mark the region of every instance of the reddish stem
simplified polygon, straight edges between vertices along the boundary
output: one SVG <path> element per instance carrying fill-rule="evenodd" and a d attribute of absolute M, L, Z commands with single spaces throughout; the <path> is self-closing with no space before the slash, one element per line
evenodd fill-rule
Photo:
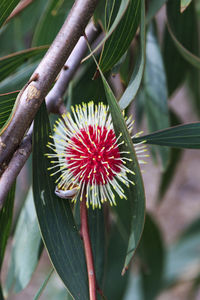
<path fill-rule="evenodd" d="M 83 240 L 85 253 L 87 269 L 88 274 L 89 290 L 90 300 L 97 300 L 96 293 L 96 279 L 94 266 L 93 257 L 92 251 L 88 225 L 87 214 L 86 200 L 85 193 L 84 193 L 82 201 L 80 203 L 80 207 L 81 227 L 81 235 Z"/>

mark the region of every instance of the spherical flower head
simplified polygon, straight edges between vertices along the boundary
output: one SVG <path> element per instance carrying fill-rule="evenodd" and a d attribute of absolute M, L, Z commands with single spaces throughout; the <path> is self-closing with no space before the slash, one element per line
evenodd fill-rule
<path fill-rule="evenodd" d="M 56 181 L 57 185 L 56 194 L 63 198 L 72 198 L 75 202 L 79 194 L 81 201 L 84 194 L 87 206 L 92 205 L 92 208 L 101 207 L 101 204 L 107 201 L 112 205 L 116 205 L 115 192 L 122 198 L 126 198 L 124 192 L 123 185 L 128 186 L 135 183 L 128 178 L 127 173 L 135 174 L 134 172 L 126 167 L 126 161 L 131 160 L 128 156 L 130 152 L 120 151 L 120 145 L 125 142 L 120 141 L 121 135 L 116 137 L 114 130 L 110 113 L 108 111 L 108 107 L 101 103 L 95 106 L 93 102 L 86 103 L 72 108 L 72 116 L 69 112 L 56 122 L 54 130 L 58 137 L 54 138 L 55 145 L 49 141 L 48 146 L 55 152 L 47 155 L 51 158 L 58 157 L 57 161 L 50 161 L 55 165 L 48 169 L 60 168 L 51 175 L 53 175 L 61 171 L 61 175 Z M 132 127 L 133 123 L 130 118 L 126 120 L 129 131 Z M 139 145 L 138 151 L 144 151 L 144 145 Z"/>

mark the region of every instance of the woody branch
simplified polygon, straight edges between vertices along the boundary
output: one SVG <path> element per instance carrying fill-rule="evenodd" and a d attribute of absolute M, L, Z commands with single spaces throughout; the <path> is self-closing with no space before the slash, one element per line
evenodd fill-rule
<path fill-rule="evenodd" d="M 86 53 L 87 49 L 87 45 L 84 37 L 81 37 L 66 62 L 61 72 L 57 81 L 54 86 L 47 95 L 46 100 L 47 108 L 49 113 L 54 113 L 61 114 L 65 111 L 65 107 L 62 100 L 65 92 L 66 92 L 68 85 L 73 76 L 80 64 L 82 59 Z M 2 175 L 0 179 L 0 208 L 2 207 L 5 199 L 11 187 L 15 180 L 28 158 L 32 150 L 32 125 L 31 127 L 12 157 L 7 167 Z M 99 28 L 95 27 L 92 22 L 87 26 L 85 31 L 88 39 L 90 42 L 94 41 L 97 37 L 99 33 Z"/>
<path fill-rule="evenodd" d="M 29 83 L 20 97 L 18 105 L 11 121 L 6 129 L 0 137 L 0 165 L 7 163 L 20 143 L 26 131 L 32 122 L 36 113 L 47 94 L 50 88 L 79 39 L 82 35 L 86 26 L 90 19 L 99 0 L 76 0 L 66 20 L 51 46 L 31 77 Z"/>

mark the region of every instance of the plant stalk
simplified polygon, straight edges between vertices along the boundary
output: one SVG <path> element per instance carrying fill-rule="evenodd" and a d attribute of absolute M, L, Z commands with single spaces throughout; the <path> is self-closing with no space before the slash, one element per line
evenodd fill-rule
<path fill-rule="evenodd" d="M 81 228 L 81 236 L 83 240 L 85 255 L 87 268 L 89 287 L 89 292 L 90 300 L 97 300 L 96 289 L 96 278 L 94 266 L 92 250 L 90 237 L 89 234 L 88 220 L 86 202 L 86 198 L 85 193 L 84 191 L 82 200 L 80 203 L 80 208 Z"/>

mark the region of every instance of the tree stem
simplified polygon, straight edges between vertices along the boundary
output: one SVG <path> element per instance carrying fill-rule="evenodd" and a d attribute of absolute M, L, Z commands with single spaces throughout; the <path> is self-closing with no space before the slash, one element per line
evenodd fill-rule
<path fill-rule="evenodd" d="M 87 269 L 88 274 L 89 290 L 90 300 L 97 300 L 96 293 L 96 279 L 94 266 L 92 250 L 90 238 L 89 233 L 88 222 L 87 213 L 86 200 L 85 193 L 84 193 L 82 201 L 80 203 L 80 207 L 81 227 L 81 235 L 83 240 L 85 253 Z"/>

